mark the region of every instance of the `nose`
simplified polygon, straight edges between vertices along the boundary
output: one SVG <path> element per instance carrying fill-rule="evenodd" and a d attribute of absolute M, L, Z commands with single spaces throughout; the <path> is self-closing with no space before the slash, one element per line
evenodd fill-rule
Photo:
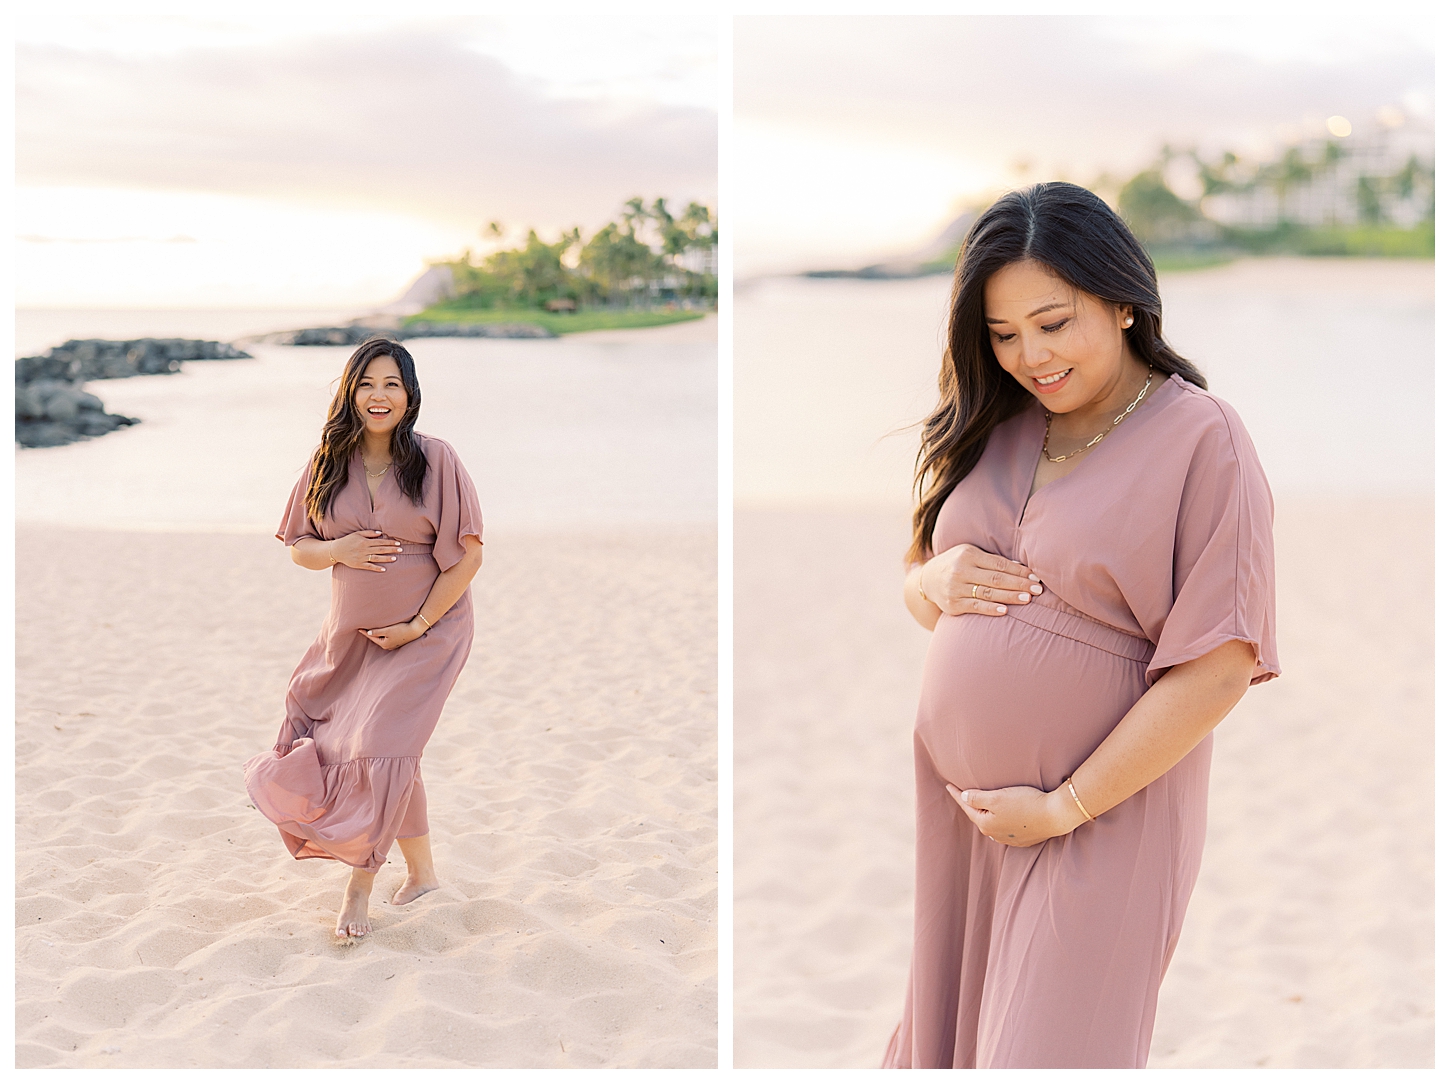
<path fill-rule="evenodd" d="M 1029 340 L 1024 342 L 1023 362 L 1026 367 L 1036 370 L 1049 365 L 1053 362 L 1053 353 L 1047 343 L 1039 339 L 1035 341 Z"/>

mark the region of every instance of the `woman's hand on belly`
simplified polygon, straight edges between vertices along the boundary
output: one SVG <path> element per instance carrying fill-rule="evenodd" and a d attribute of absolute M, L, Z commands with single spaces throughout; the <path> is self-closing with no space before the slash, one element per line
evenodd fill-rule
<path fill-rule="evenodd" d="M 330 557 L 338 563 L 357 569 L 383 572 L 387 570 L 387 564 L 396 560 L 396 554 L 401 553 L 401 543 L 375 530 L 360 530 L 326 543 Z"/>
<path fill-rule="evenodd" d="M 1005 615 L 1007 605 L 1024 605 L 1043 590 L 1038 578 L 1025 566 L 967 543 L 951 548 L 908 571 L 904 591 L 904 600 L 913 617 L 925 628 L 933 630 L 940 616 L 973 613 L 995 616 Z"/>
<path fill-rule="evenodd" d="M 420 622 L 415 618 L 411 621 L 371 630 L 361 629 L 357 630 L 373 643 L 389 651 L 396 650 L 422 636 L 426 630 Z"/>
<path fill-rule="evenodd" d="M 1027 847 L 1070 832 L 1086 820 L 1062 787 L 1050 793 L 1028 786 L 1018 786 L 995 790 L 960 790 L 948 783 L 946 789 L 981 833 L 988 838 L 1008 846 Z"/>
<path fill-rule="evenodd" d="M 995 615 L 1005 612 L 1004 606 L 1025 604 L 1042 591 L 1038 578 L 1025 566 L 1001 556 L 989 553 L 971 544 L 961 544 L 934 557 L 922 567 L 921 593 L 945 614 L 981 613 Z"/>

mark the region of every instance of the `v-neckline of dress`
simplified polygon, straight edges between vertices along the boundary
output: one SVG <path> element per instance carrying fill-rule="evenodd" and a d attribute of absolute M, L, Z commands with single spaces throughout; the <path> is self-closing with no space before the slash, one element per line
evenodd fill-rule
<path fill-rule="evenodd" d="M 369 501 L 370 513 L 375 514 L 378 509 L 378 498 L 382 496 L 383 489 L 388 480 L 387 471 L 379 480 L 377 495 L 373 493 L 369 480 L 368 472 L 361 448 L 359 447 L 354 453 L 361 469 L 362 477 L 362 484 Z"/>
<path fill-rule="evenodd" d="M 1082 473 L 1090 461 L 1095 461 L 1098 456 L 1090 455 L 1071 472 L 1048 481 L 1034 490 L 1032 485 L 1036 472 L 1038 458 L 1041 454 L 1042 439 L 1046 430 L 1046 413 L 1039 413 L 1031 431 L 1033 435 L 1033 454 L 1027 471 L 1026 496 L 1020 504 L 1016 527 L 1020 529 L 1033 502 L 1041 493 Z M 1154 413 L 1146 409 L 1151 403 L 1162 398 L 1162 393 L 1176 382 L 1182 384 L 1182 379 L 1173 373 L 1168 373 L 1165 382 L 1144 399 L 1140 408 L 1123 421 L 1125 425 L 1133 417 L 1143 418 Z M 1101 454 L 1102 448 L 1097 448 L 1097 453 Z M 1028 410 L 1034 409 L 1029 405 Z"/>

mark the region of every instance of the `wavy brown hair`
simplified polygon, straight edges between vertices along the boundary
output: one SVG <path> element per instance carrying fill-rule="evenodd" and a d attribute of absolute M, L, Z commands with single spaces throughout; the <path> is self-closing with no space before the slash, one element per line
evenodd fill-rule
<path fill-rule="evenodd" d="M 307 510 L 314 521 L 321 522 L 348 479 L 350 457 L 362 442 L 365 424 L 355 404 L 358 385 L 371 361 L 382 356 L 391 356 L 398 366 L 407 398 L 405 413 L 391 433 L 391 451 L 395 480 L 402 492 L 415 504 L 421 503 L 427 461 L 413 430 L 422 403 L 414 359 L 400 343 L 383 338 L 372 338 L 360 345 L 347 361 L 342 378 L 332 400 L 319 445 L 312 457 L 309 487 L 305 499 Z"/>
<path fill-rule="evenodd" d="M 976 466 L 993 429 L 1025 408 L 1034 396 L 998 364 L 989 341 L 984 308 L 984 286 L 993 273 L 1020 260 L 1037 260 L 1073 288 L 1113 306 L 1130 305 L 1135 319 L 1126 334 L 1131 352 L 1153 367 L 1206 389 L 1208 381 L 1194 365 L 1174 352 L 1162 338 L 1162 305 L 1152 260 L 1124 222 L 1102 199 L 1083 187 L 1063 182 L 1047 182 L 1012 192 L 998 199 L 971 225 L 956 264 L 948 321 L 947 342 L 939 377 L 940 403 L 923 423 L 922 440 L 916 463 L 913 539 L 907 562 L 922 562 L 931 552 L 931 540 L 942 505 L 955 486 Z"/>

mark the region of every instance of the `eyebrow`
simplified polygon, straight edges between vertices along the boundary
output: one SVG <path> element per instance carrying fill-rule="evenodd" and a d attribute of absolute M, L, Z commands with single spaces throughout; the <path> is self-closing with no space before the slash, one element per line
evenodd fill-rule
<path fill-rule="evenodd" d="M 1028 314 L 1026 318 L 1031 318 L 1046 312 L 1059 308 L 1070 307 L 1067 302 L 1054 302 L 1039 308 Z M 1008 321 L 988 317 L 985 321 L 989 324 L 998 324 L 1005 323 Z"/>

